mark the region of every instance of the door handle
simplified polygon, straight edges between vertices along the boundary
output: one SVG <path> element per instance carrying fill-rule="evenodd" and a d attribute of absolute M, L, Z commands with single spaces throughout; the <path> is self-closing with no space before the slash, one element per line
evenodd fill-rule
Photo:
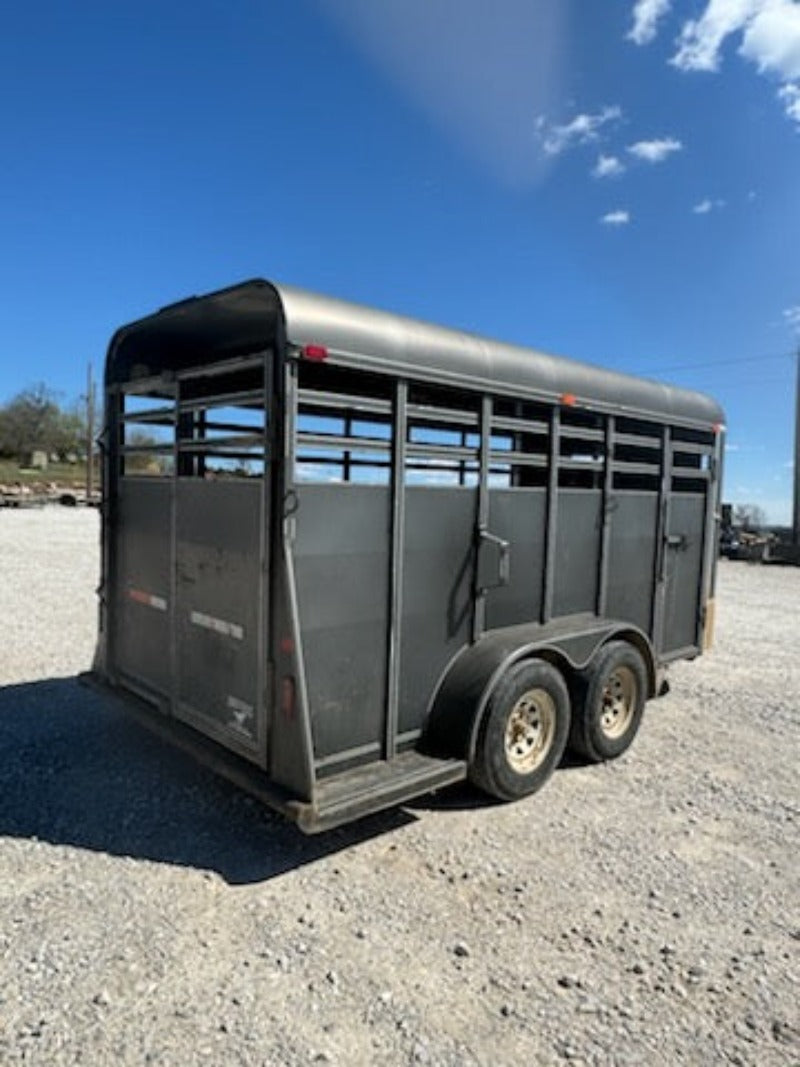
<path fill-rule="evenodd" d="M 668 547 L 675 548 L 679 550 L 683 550 L 687 548 L 689 544 L 689 539 L 684 535 L 668 535 L 666 538 L 666 543 Z"/>
<path fill-rule="evenodd" d="M 510 580 L 510 546 L 509 542 L 485 530 L 480 530 L 479 535 L 479 549 L 477 583 L 478 591 L 483 591 L 508 585 Z"/>

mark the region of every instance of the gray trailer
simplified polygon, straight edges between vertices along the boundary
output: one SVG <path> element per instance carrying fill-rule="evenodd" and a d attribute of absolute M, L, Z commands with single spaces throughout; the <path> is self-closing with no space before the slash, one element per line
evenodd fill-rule
<path fill-rule="evenodd" d="M 591 762 L 625 752 L 637 732 L 646 700 L 662 692 L 668 663 L 697 656 L 708 645 L 712 623 L 723 413 L 711 398 L 263 281 L 256 280 L 176 304 L 118 330 L 110 344 L 105 368 L 104 487 L 99 641 L 91 681 L 121 697 L 154 727 L 313 833 L 469 777 L 492 796 L 511 800 L 536 791 L 558 764 L 567 744 Z"/>

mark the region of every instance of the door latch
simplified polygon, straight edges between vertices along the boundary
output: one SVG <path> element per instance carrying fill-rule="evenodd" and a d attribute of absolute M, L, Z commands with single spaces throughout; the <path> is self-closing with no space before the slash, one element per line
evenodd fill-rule
<path fill-rule="evenodd" d="M 485 530 L 480 530 L 479 535 L 477 576 L 477 588 L 481 592 L 507 585 L 510 579 L 510 546 L 509 542 Z"/>

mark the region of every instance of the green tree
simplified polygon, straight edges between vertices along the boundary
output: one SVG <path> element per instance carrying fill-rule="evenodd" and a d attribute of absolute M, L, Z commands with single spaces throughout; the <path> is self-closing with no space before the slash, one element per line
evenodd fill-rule
<path fill-rule="evenodd" d="M 57 394 L 43 383 L 39 383 L 18 394 L 0 409 L 0 455 L 23 461 L 33 450 L 40 450 L 63 457 L 72 452 L 85 456 L 85 422 L 78 407 L 71 411 L 63 410 L 57 400 Z"/>
<path fill-rule="evenodd" d="M 735 505 L 733 515 L 735 524 L 747 531 L 758 531 L 766 526 L 766 514 L 763 508 L 758 505 L 749 503 Z"/>

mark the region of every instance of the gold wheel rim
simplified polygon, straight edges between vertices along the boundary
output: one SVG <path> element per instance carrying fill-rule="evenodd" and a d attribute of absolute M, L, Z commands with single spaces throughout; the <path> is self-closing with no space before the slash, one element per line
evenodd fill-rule
<path fill-rule="evenodd" d="M 557 716 L 556 705 L 551 695 L 543 689 L 537 688 L 527 691 L 519 697 L 508 716 L 505 733 L 505 754 L 508 765 L 516 774 L 527 775 L 533 773 L 543 762 L 553 743 Z"/>
<path fill-rule="evenodd" d="M 601 700 L 600 726 L 604 736 L 610 740 L 616 740 L 623 736 L 630 726 L 634 717 L 638 696 L 638 686 L 635 674 L 629 667 L 620 665 L 610 674 L 603 689 Z"/>

